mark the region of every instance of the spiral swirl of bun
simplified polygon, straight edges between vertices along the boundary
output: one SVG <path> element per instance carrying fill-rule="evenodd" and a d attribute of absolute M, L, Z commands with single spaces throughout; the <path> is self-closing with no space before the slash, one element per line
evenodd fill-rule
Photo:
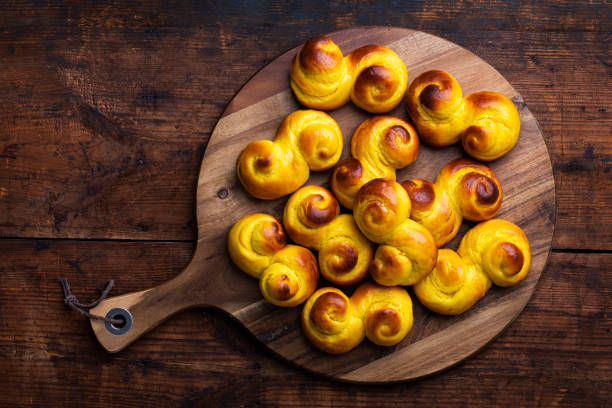
<path fill-rule="evenodd" d="M 396 179 L 396 170 L 407 166 L 417 159 L 419 148 L 419 139 L 412 125 L 399 118 L 390 116 L 377 116 L 366 120 L 355 130 L 351 140 L 351 150 L 352 156 L 340 162 L 335 168 L 330 179 L 331 188 L 340 203 L 347 208 L 352 209 L 355 197 L 361 187 L 371 180 L 377 178 Z"/>
<path fill-rule="evenodd" d="M 409 195 L 412 203 L 411 218 L 429 230 L 432 234 L 439 248 L 451 240 L 457 233 L 464 217 L 472 221 L 482 221 L 492 218 L 501 207 L 503 195 L 501 185 L 495 174 L 488 166 L 465 159 L 458 159 L 450 162 L 441 169 L 434 184 L 425 180 L 417 179 L 401 182 Z"/>
<path fill-rule="evenodd" d="M 449 249 L 440 249 L 435 269 L 424 279 L 414 286 L 414 292 L 424 306 L 440 314 L 455 315 L 463 313 L 483 297 L 491 285 L 491 281 L 500 286 L 512 286 L 524 279 L 531 265 L 531 253 L 528 241 L 523 231 L 516 225 L 502 219 L 493 219 L 479 224 L 466 233 L 456 253 Z"/>
<path fill-rule="evenodd" d="M 357 227 L 352 216 L 348 214 L 339 214 L 340 206 L 331 193 L 323 187 L 312 185 L 303 187 L 292 195 L 285 206 L 283 217 L 283 223 L 289 236 L 298 244 L 319 251 L 319 263 L 321 274 L 330 282 L 340 285 L 353 285 L 364 279 L 373 256 L 373 246 L 362 234 Z"/>
<path fill-rule="evenodd" d="M 438 70 L 432 70 L 421 74 L 412 82 L 406 94 L 406 107 L 423 141 L 434 146 L 448 146 L 461 140 L 464 148 L 470 156 L 483 161 L 495 160 L 510 151 L 516 143 L 520 132 L 520 118 L 516 108 L 510 99 L 499 93 L 486 91 L 474 92 L 463 99 L 461 87 L 453 76 L 446 72 Z"/>
<path fill-rule="evenodd" d="M 364 324 L 358 310 L 341 290 L 331 287 L 326 287 L 318 290 L 307 300 L 302 312 L 302 325 L 304 333 L 311 343 L 323 351 L 333 354 L 345 353 L 357 346 L 363 340 L 365 333 Z"/>
<path fill-rule="evenodd" d="M 392 346 L 403 340 L 412 327 L 413 321 L 412 301 L 406 290 L 400 286 L 386 287 L 370 282 L 365 282 L 351 295 L 351 301 L 359 311 L 358 313 L 363 317 L 365 328 L 366 337 L 375 344 L 383 346 Z"/>
<path fill-rule="evenodd" d="M 387 286 L 415 284 L 428 274 L 434 267 L 437 255 L 437 248 L 434 238 L 426 228 L 409 218 L 411 210 L 411 202 L 407 192 L 400 184 L 392 180 L 382 179 L 376 179 L 369 182 L 361 188 L 355 200 L 353 215 L 359 228 L 367 238 L 374 242 L 381 244 L 377 249 L 369 270 L 374 280 L 380 284 Z"/>
<path fill-rule="evenodd" d="M 286 245 L 286 235 L 279 221 L 273 217 L 266 214 L 257 213 L 243 217 L 234 224 L 230 231 L 228 239 L 228 249 L 230 257 L 237 266 L 246 273 L 258 279 L 261 292 L 267 301 L 278 306 L 288 307 L 298 305 L 305 301 L 315 290 L 318 282 L 318 269 L 315 257 L 308 249 L 293 245 Z"/>
<path fill-rule="evenodd" d="M 390 111 L 399 104 L 407 88 L 407 73 L 406 66 L 398 55 L 387 47 L 379 45 L 366 45 L 353 51 L 345 57 L 337 46 L 330 38 L 323 36 L 316 36 L 307 41 L 292 61 L 290 71 L 290 84 L 296 97 L 300 103 L 309 108 L 325 110 L 333 110 L 345 104 L 351 99 L 357 106 L 371 113 L 382 113 Z"/>
<path fill-rule="evenodd" d="M 365 336 L 374 343 L 383 346 L 392 346 L 404 339 L 412 327 L 413 319 L 412 302 L 409 295 L 403 287 L 384 287 L 371 282 L 365 282 L 357 288 L 353 295 L 349 298 L 339 289 L 327 287 L 318 290 L 307 300 L 302 313 L 302 327 L 308 339 L 317 347 L 326 352 L 334 354 L 345 353 L 357 346 Z"/>
<path fill-rule="evenodd" d="M 468 258 L 497 285 L 504 287 L 513 286 L 524 279 L 531 266 L 531 252 L 528 240 L 523 230 L 511 222 L 501 219 L 493 219 L 479 224 L 467 232 L 460 244 L 457 253 L 464 258 Z"/>
<path fill-rule="evenodd" d="M 309 179 L 310 170 L 317 171 L 325 170 L 335 165 L 339 159 L 343 149 L 343 139 L 341 131 L 336 121 L 324 112 L 309 110 L 298 110 L 287 116 L 280 125 L 274 141 L 266 140 L 255 141 L 248 144 L 239 156 L 236 167 L 239 180 L 247 191 L 256 198 L 271 200 L 292 193 L 305 183 Z"/>
<path fill-rule="evenodd" d="M 415 294 L 424 306 L 438 313 L 448 315 L 459 315 L 468 309 L 484 296 L 491 284 L 490 280 L 483 274 L 479 272 L 473 264 L 467 263 L 454 251 L 449 249 L 439 249 L 436 266 L 432 272 L 414 287 Z"/>

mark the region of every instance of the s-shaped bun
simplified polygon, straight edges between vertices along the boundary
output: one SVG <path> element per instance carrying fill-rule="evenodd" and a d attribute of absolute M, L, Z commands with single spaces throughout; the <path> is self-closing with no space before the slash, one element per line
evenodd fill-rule
<path fill-rule="evenodd" d="M 392 346 L 403 340 L 412 328 L 413 322 L 413 314 L 411 297 L 403 287 L 384 287 L 371 282 L 367 282 L 359 286 L 350 298 L 338 289 L 330 287 L 322 288 L 316 291 L 306 303 L 302 313 L 302 327 L 307 338 L 317 347 L 323 351 L 334 354 L 345 353 L 357 346 L 365 336 L 374 343 L 383 346 Z"/>
<path fill-rule="evenodd" d="M 244 188 L 253 196 L 262 199 L 272 200 L 294 192 L 308 180 L 311 170 L 320 171 L 328 169 L 335 165 L 339 159 L 343 149 L 343 138 L 340 128 L 335 120 L 324 112 L 309 110 L 298 110 L 287 116 L 280 125 L 274 141 L 262 140 L 252 142 L 241 152 L 236 165 L 237 175 Z"/>
<path fill-rule="evenodd" d="M 411 84 L 406 94 L 406 107 L 423 141 L 434 146 L 448 146 L 461 140 L 464 148 L 470 156 L 483 161 L 492 161 L 508 153 L 516 144 L 520 129 L 520 118 L 517 110 L 512 101 L 504 95 L 496 92 L 483 91 L 472 93 L 463 99 L 461 87 L 453 76 L 446 72 L 438 70 L 423 72 Z"/>
<path fill-rule="evenodd" d="M 441 247 L 455 237 L 464 218 L 473 221 L 482 221 L 492 218 L 500 209 L 503 196 L 501 184 L 494 173 L 488 166 L 466 159 L 458 159 L 450 162 L 442 168 L 436 178 L 435 183 L 420 179 L 415 179 L 401 182 L 409 195 L 412 203 L 411 218 L 427 228 L 435 238 L 437 246 Z"/>
<path fill-rule="evenodd" d="M 353 208 L 354 200 L 360 188 L 369 181 L 377 178 L 396 179 L 396 170 L 407 166 L 416 160 L 419 152 L 419 139 L 412 125 L 399 118 L 391 116 L 377 116 L 366 120 L 355 130 L 351 140 L 351 149 L 352 157 L 343 160 L 335 168 L 330 178 L 331 189 L 342 205 L 350 209 Z"/>
<path fill-rule="evenodd" d="M 319 251 L 319 263 L 321 274 L 330 282 L 340 285 L 354 285 L 363 280 L 367 274 L 369 265 L 372 259 L 374 250 L 372 244 L 365 238 L 356 225 L 352 216 L 348 214 L 339 214 L 340 206 L 331 193 L 323 187 L 312 185 L 303 187 L 292 195 L 285 206 L 283 217 L 283 223 L 289 235 L 296 243 Z"/>
<path fill-rule="evenodd" d="M 455 315 L 463 313 L 483 297 L 491 285 L 491 281 L 499 286 L 512 286 L 523 280 L 530 268 L 531 262 L 531 253 L 529 243 L 521 228 L 510 222 L 500 219 L 493 219 L 481 223 L 467 232 L 460 244 L 457 252 L 447 249 L 439 249 L 436 266 L 432 272 L 414 287 L 415 294 L 426 307 L 440 314 Z"/>
<path fill-rule="evenodd" d="M 274 305 L 286 307 L 299 305 L 307 299 L 315 290 L 318 282 L 318 269 L 315 257 L 308 249 L 293 245 L 286 245 L 286 235 L 279 221 L 267 214 L 256 213 L 243 217 L 231 228 L 228 239 L 228 249 L 230 257 L 237 266 L 246 273 L 258 279 L 261 292 L 265 299 Z"/>
<path fill-rule="evenodd" d="M 353 215 L 359 228 L 368 239 L 381 245 L 377 248 L 374 259 L 370 267 L 370 272 L 374 280 L 380 284 L 387 286 L 415 284 L 427 275 L 434 267 L 437 255 L 437 248 L 434 238 L 426 228 L 409 218 L 411 210 L 411 202 L 407 192 L 400 184 L 392 180 L 376 179 L 369 182 L 360 189 L 354 204 Z"/>
<path fill-rule="evenodd" d="M 345 57 L 337 46 L 329 37 L 317 36 L 307 41 L 292 61 L 290 72 L 290 84 L 298 101 L 306 107 L 324 110 L 333 110 L 345 104 L 351 99 L 357 106 L 371 113 L 382 113 L 390 111 L 398 105 L 406 91 L 407 83 L 407 73 L 406 66 L 398 55 L 387 47 L 379 45 L 366 45 L 355 50 Z"/>

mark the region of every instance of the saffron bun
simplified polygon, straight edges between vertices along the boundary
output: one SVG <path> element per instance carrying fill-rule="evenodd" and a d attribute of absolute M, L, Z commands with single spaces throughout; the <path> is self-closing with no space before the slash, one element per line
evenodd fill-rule
<path fill-rule="evenodd" d="M 384 113 L 394 109 L 401 101 L 406 91 L 408 80 L 406 66 L 397 54 L 385 46 L 372 44 L 363 46 L 344 56 L 339 48 L 329 37 L 317 36 L 308 40 L 293 59 L 290 68 L 290 85 L 296 97 L 301 104 L 309 108 L 324 110 L 331 110 L 339 108 L 351 100 L 359 107 L 371 113 Z"/>
<path fill-rule="evenodd" d="M 412 125 L 402 119 L 391 116 L 376 116 L 362 122 L 352 135 L 351 144 L 351 157 L 343 160 L 335 167 L 330 178 L 331 189 L 338 200 L 344 207 L 352 209 L 355 197 L 361 187 L 371 180 L 377 178 L 396 179 L 396 170 L 406 167 L 416 160 L 419 152 L 419 138 Z"/>
<path fill-rule="evenodd" d="M 411 297 L 403 287 L 389 287 L 381 286 L 372 282 L 365 282 L 357 288 L 350 298 L 337 288 L 327 287 L 317 290 L 308 300 L 305 304 L 302 313 L 302 325 L 305 335 L 313 345 L 325 352 L 333 354 L 345 353 L 356 347 L 366 337 L 375 344 L 383 346 L 392 346 L 402 341 L 411 330 L 413 323 L 413 313 Z"/>
<path fill-rule="evenodd" d="M 337 163 L 342 153 L 343 147 L 343 138 L 341 130 L 336 121 L 326 113 L 313 110 L 298 110 L 288 115 L 281 124 L 273 141 L 267 140 L 260 140 L 249 143 L 241 153 L 237 161 L 236 170 L 238 178 L 246 190 L 256 198 L 271 200 L 290 194 L 306 183 L 310 174 L 310 170 L 317 171 L 327 170 Z"/>
<path fill-rule="evenodd" d="M 246 216 L 237 221 L 231 228 L 228 238 L 228 251 L 231 259 L 241 270 L 253 277 L 259 279 L 259 285 L 262 294 L 267 301 L 275 305 L 285 307 L 295 306 L 304 302 L 316 289 L 319 275 L 317 262 L 313 254 L 307 249 L 299 246 L 286 244 L 286 235 L 280 222 L 275 218 L 267 214 L 255 213 Z"/>
<path fill-rule="evenodd" d="M 493 219 L 479 224 L 467 232 L 460 244 L 457 252 L 447 249 L 439 249 L 435 269 L 414 287 L 414 293 L 424 306 L 438 313 L 448 315 L 457 315 L 466 311 L 485 295 L 492 283 L 505 287 L 515 285 L 524 279 L 531 266 L 531 252 L 528 240 L 520 227 L 508 221 L 500 219 Z"/>
<path fill-rule="evenodd" d="M 463 97 L 461 86 L 451 74 L 440 70 L 432 70 L 423 73 L 413 80 L 406 94 L 406 108 L 423 141 L 433 146 L 447 146 L 461 141 L 466 152 L 474 158 L 483 161 L 491 161 L 503 156 L 513 148 L 518 140 L 520 129 L 520 118 L 517 110 L 512 101 L 504 95 L 496 92 L 482 91 Z"/>
<path fill-rule="evenodd" d="M 467 159 L 456 159 L 445 165 L 438 174 L 434 183 L 420 179 L 407 180 L 401 183 L 408 193 L 412 203 L 410 218 L 427 228 L 432 234 L 439 248 L 455 237 L 464 218 L 473 221 L 482 221 L 493 218 L 499 210 L 502 204 L 503 194 L 501 185 L 495 173 L 486 165 Z"/>
<path fill-rule="evenodd" d="M 331 287 L 325 287 L 317 290 L 305 303 L 302 313 L 302 330 L 310 342 L 322 351 L 332 354 L 346 353 L 358 345 L 363 339 L 365 335 L 364 323 L 356 308 L 345 294 L 339 289 Z"/>
<path fill-rule="evenodd" d="M 320 186 L 310 185 L 301 188 L 290 197 L 285 207 L 283 215 L 283 223 L 288 234 L 294 242 L 317 251 L 321 274 L 330 282 L 339 285 L 353 285 L 362 281 L 368 275 L 368 267 L 373 257 L 374 249 L 372 243 L 366 239 L 357 226 L 351 214 L 340 214 L 340 206 L 330 191 Z"/>
<path fill-rule="evenodd" d="M 362 317 L 364 322 L 366 337 L 375 344 L 383 346 L 392 346 L 403 340 L 411 329 L 413 324 L 413 316 L 412 301 L 407 291 L 399 286 L 387 287 L 371 282 L 366 282 L 356 289 L 350 299 L 353 303 Z"/>
<path fill-rule="evenodd" d="M 398 183 L 392 180 L 382 179 L 374 179 L 362 187 L 356 197 L 353 210 L 353 215 L 359 228 L 368 239 L 379 244 L 370 267 L 370 273 L 376 282 L 384 286 L 405 285 L 413 285 L 429 274 L 435 265 L 437 256 L 437 247 L 434 238 L 426 228 L 409 218 L 411 211 L 411 201 L 405 189 Z"/>

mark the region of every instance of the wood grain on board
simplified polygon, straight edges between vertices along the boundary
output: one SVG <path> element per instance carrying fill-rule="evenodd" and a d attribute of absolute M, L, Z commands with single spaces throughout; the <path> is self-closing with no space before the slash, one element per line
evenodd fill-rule
<path fill-rule="evenodd" d="M 330 35 L 345 53 L 368 43 L 383 44 L 394 50 L 406 63 L 410 78 L 434 67 L 452 72 L 467 94 L 479 90 L 498 91 L 514 100 L 521 116 L 521 131 L 518 144 L 509 154 L 491 164 L 502 185 L 504 200 L 498 216 L 513 222 L 523 228 L 530 242 L 533 258 L 531 271 L 522 283 L 513 288 L 492 290 L 472 309 L 458 317 L 445 317 L 429 312 L 418 304 L 415 308 L 415 323 L 408 337 L 395 347 L 381 347 L 365 342 L 350 352 L 339 356 L 331 356 L 317 350 L 304 339 L 299 322 L 300 308 L 277 308 L 262 299 L 256 282 L 233 265 L 226 251 L 227 234 L 232 225 L 245 214 L 264 212 L 280 217 L 287 198 L 269 201 L 253 199 L 236 180 L 235 160 L 247 143 L 260 139 L 272 139 L 281 120 L 299 107 L 288 88 L 289 61 L 297 49 L 291 50 L 265 67 L 247 83 L 232 101 L 213 132 L 202 163 L 197 194 L 198 244 L 192 262 L 179 276 L 155 288 L 104 301 L 92 311 L 103 316 L 114 307 L 127 308 L 133 316 L 134 324 L 130 331 L 119 336 L 109 333 L 101 321 L 92 319 L 92 327 L 103 346 L 110 351 L 119 351 L 143 334 L 177 312 L 193 306 L 214 306 L 234 315 L 261 341 L 284 358 L 312 371 L 332 377 L 364 382 L 384 382 L 412 379 L 436 372 L 460 361 L 487 344 L 520 313 L 531 295 L 543 269 L 551 246 L 555 211 L 554 181 L 548 153 L 537 123 L 517 93 L 499 73 L 472 53 L 452 43 L 431 35 L 412 30 L 382 27 L 345 30 Z M 437 149 L 422 146 L 416 163 L 397 173 L 400 180 L 417 177 L 432 180 L 446 163 L 464 155 L 459 146 Z M 369 115 L 350 104 L 331 112 L 343 131 L 345 146 L 349 146 L 351 133 Z M 326 184 L 330 171 L 312 174 L 308 183 Z M 471 224 L 465 223 L 460 233 L 449 245 L 454 248 Z M 403 102 L 392 114 L 406 118 Z"/>

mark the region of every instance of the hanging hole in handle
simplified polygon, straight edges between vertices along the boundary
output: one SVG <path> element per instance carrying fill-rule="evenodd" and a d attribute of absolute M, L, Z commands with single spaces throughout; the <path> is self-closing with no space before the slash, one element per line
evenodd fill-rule
<path fill-rule="evenodd" d="M 116 320 L 121 320 L 121 323 L 117 323 L 105 322 L 105 326 L 108 331 L 112 334 L 117 335 L 121 335 L 127 333 L 131 329 L 133 320 L 131 314 L 127 309 L 121 308 L 113 308 L 107 313 L 106 317 Z"/>

